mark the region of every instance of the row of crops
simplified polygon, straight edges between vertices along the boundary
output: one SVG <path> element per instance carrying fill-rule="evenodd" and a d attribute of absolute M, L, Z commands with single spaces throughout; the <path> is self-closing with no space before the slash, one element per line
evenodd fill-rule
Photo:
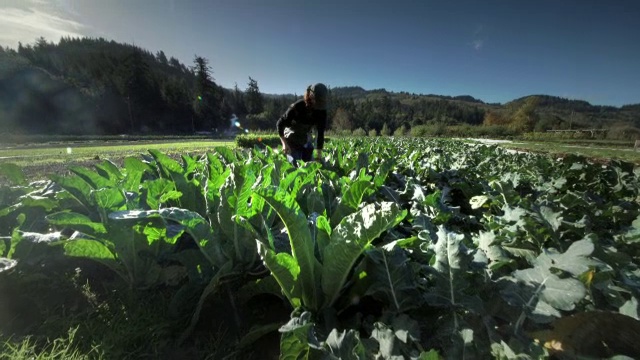
<path fill-rule="evenodd" d="M 296 168 L 271 149 L 237 150 L 219 147 L 204 155 L 184 154 L 179 161 L 151 149 L 148 155 L 127 158 L 121 168 L 106 160 L 92 168 L 71 167 L 72 176 L 52 175 L 51 180 L 27 184 L 18 168 L 3 164 L 2 171 L 9 182 L 0 188 L 0 276 L 20 271 L 22 264 L 46 263 L 51 251 L 62 252 L 65 258 L 88 258 L 109 269 L 133 291 L 161 289 L 172 293 L 172 315 L 186 320 L 175 332 L 177 344 L 188 342 L 201 327 L 208 303 L 221 300 L 237 311 L 235 325 L 242 329 L 233 346 L 238 355 L 254 351 L 253 344 L 270 334 L 279 333 L 280 358 L 293 359 L 522 359 L 555 356 L 640 357 L 639 292 L 640 288 L 640 171 L 627 163 L 594 164 L 577 157 L 554 158 L 530 153 L 510 153 L 499 147 L 445 140 L 375 138 L 331 141 L 323 163 L 310 162 Z M 268 314 L 270 304 L 286 304 L 291 316 L 280 319 L 246 315 L 258 306 Z"/>

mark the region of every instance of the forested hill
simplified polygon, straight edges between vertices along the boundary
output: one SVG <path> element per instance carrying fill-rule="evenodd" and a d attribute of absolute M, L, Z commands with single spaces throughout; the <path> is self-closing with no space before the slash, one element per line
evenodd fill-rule
<path fill-rule="evenodd" d="M 233 89 L 226 89 L 215 84 L 215 71 L 205 58 L 195 55 L 192 64 L 184 64 L 160 51 L 155 54 L 135 46 L 102 39 L 64 38 L 55 44 L 41 38 L 31 45 L 20 45 L 18 49 L 0 48 L 0 124 L 5 133 L 59 134 L 174 134 L 210 131 L 222 132 L 229 129 L 233 113 L 240 118 L 243 128 L 273 130 L 277 119 L 297 95 L 261 94 L 257 80 L 248 75 Z M 589 127 L 640 127 L 640 104 L 617 107 L 592 105 L 587 102 L 544 95 L 538 95 L 517 99 L 505 104 L 488 104 L 470 95 L 452 96 L 388 92 L 384 89 L 366 90 L 360 87 L 332 87 L 330 116 L 332 128 L 340 130 L 394 130 L 402 127 L 406 129 L 421 125 L 483 124 L 508 126 L 521 131 Z"/>

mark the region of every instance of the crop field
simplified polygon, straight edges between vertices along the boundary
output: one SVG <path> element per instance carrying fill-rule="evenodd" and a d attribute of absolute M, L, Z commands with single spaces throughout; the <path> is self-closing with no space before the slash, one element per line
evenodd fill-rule
<path fill-rule="evenodd" d="M 54 173 L 67 172 L 69 166 L 75 165 L 92 166 L 103 160 L 109 160 L 121 166 L 123 158 L 134 156 L 139 156 L 146 153 L 150 147 L 161 151 L 170 156 L 178 156 L 184 153 L 204 153 L 217 146 L 233 146 L 234 142 L 230 140 L 209 140 L 174 139 L 163 141 L 157 140 L 143 141 L 106 141 L 102 140 L 34 143 L 0 147 L 0 163 L 12 163 L 21 167 L 29 179 L 44 179 L 49 174 Z"/>
<path fill-rule="evenodd" d="M 20 166 L 2 163 L 0 169 L 5 179 L 0 192 L 0 352 L 19 356 L 49 355 L 63 347 L 68 358 L 141 359 L 451 359 L 640 358 L 640 170 L 634 163 L 615 160 L 598 163 L 577 155 L 556 156 L 511 151 L 499 146 L 455 140 L 379 138 L 333 139 L 324 151 L 324 161 L 293 165 L 271 148 L 246 150 L 217 145 L 172 157 L 169 149 L 135 150 L 116 164 L 101 154 L 90 166 L 74 166 L 45 180 L 29 182 Z"/>

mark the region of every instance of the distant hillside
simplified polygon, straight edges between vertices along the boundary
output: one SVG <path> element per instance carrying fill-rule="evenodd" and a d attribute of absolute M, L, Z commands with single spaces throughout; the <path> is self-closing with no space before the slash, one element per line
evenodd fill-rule
<path fill-rule="evenodd" d="M 530 98 L 535 97 L 537 106 L 536 109 L 543 118 L 556 117 L 562 120 L 562 127 L 567 127 L 570 123 L 572 127 L 593 127 L 597 128 L 625 124 L 631 126 L 640 127 L 640 104 L 634 105 L 628 105 L 621 107 L 593 105 L 586 101 L 569 99 L 554 96 L 542 95 L 533 95 L 517 99 L 505 104 L 504 108 L 517 108 L 523 105 Z"/>
<path fill-rule="evenodd" d="M 17 49 L 0 49 L 0 125 L 5 133 L 72 134 L 112 134 L 135 133 L 173 134 L 200 131 L 222 132 L 230 126 L 229 120 L 234 113 L 242 120 L 243 128 L 273 130 L 277 119 L 300 94 L 264 94 L 259 91 L 258 79 L 249 81 L 246 88 L 225 89 L 215 84 L 207 59 L 195 56 L 193 65 L 187 66 L 160 51 L 154 54 L 135 46 L 102 39 L 82 39 L 64 38 L 57 44 L 41 39 L 32 45 L 21 46 Z M 532 95 L 501 104 L 488 104 L 470 95 L 450 96 L 388 91 L 384 89 L 366 90 L 359 86 L 331 87 L 329 116 L 332 128 L 342 130 L 362 129 L 366 131 L 389 132 L 402 128 L 406 130 L 418 126 L 432 126 L 497 124 L 521 131 L 578 128 L 640 128 L 640 103 L 620 107 L 590 105 L 587 101 L 566 99 L 547 95 Z"/>
<path fill-rule="evenodd" d="M 415 98 L 416 96 L 425 98 L 449 100 L 457 100 L 482 104 L 484 104 L 484 102 L 469 95 L 454 96 L 434 95 L 436 94 L 422 95 L 410 94 L 407 92 L 403 92 L 397 93 L 389 92 L 385 89 L 366 90 L 358 86 L 351 86 L 347 87 L 336 87 L 331 89 L 332 93 L 337 97 L 352 98 L 366 97 L 371 95 L 386 96 L 399 96 L 405 98 Z"/>
<path fill-rule="evenodd" d="M 415 113 L 422 113 L 427 122 L 443 120 L 447 124 L 460 123 L 478 124 L 477 117 L 468 114 L 472 112 L 481 112 L 484 116 L 487 111 L 506 117 L 510 117 L 530 99 L 535 99 L 535 111 L 539 119 L 538 130 L 551 129 L 601 128 L 616 125 L 623 125 L 640 127 L 640 104 L 627 105 L 620 107 L 593 105 L 586 101 L 569 99 L 546 95 L 532 95 L 516 99 L 504 104 L 486 103 L 469 95 L 447 96 L 431 94 L 423 95 L 412 94 L 405 92 L 396 93 L 387 91 L 383 89 L 369 90 L 354 86 L 333 88 L 332 92 L 339 98 L 346 98 L 355 103 L 359 103 L 385 98 L 392 102 L 411 108 Z"/>

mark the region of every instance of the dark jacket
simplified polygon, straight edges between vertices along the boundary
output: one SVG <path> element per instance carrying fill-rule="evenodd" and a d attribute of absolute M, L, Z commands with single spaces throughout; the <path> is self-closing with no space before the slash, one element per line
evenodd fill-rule
<path fill-rule="evenodd" d="M 305 102 L 301 99 L 292 104 L 286 112 L 281 116 L 276 125 L 279 135 L 285 139 L 287 145 L 295 149 L 299 149 L 311 141 L 311 131 L 315 125 L 317 131 L 317 149 L 323 149 L 324 141 L 324 134 L 327 123 L 327 111 L 314 109 L 312 110 L 307 108 Z"/>

